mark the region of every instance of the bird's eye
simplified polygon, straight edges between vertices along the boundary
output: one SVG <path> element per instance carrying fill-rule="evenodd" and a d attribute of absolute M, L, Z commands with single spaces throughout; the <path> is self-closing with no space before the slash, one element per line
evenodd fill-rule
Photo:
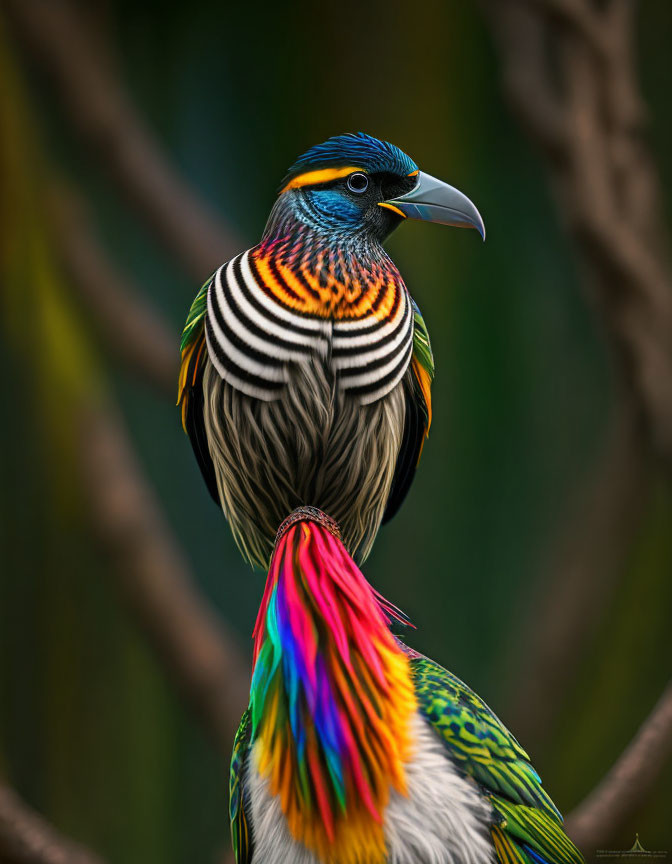
<path fill-rule="evenodd" d="M 368 175 L 358 172 L 348 175 L 347 182 L 347 186 L 350 191 L 357 194 L 362 194 L 367 190 L 369 183 Z"/>

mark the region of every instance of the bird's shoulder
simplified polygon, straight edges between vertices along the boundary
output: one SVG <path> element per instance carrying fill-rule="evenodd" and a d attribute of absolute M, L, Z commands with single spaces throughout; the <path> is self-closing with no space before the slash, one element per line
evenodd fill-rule
<path fill-rule="evenodd" d="M 181 360 L 178 381 L 178 397 L 177 404 L 181 407 L 183 426 L 187 432 L 186 423 L 186 416 L 188 408 L 189 392 L 193 386 L 196 373 L 205 359 L 203 350 L 205 343 L 204 322 L 207 306 L 207 296 L 214 274 L 212 274 L 202 285 L 191 304 L 181 336 L 180 345 Z"/>
<path fill-rule="evenodd" d="M 434 375 L 434 362 L 429 335 L 424 319 L 416 302 L 410 298 L 413 315 L 412 351 L 410 367 L 406 376 L 405 411 L 404 429 L 394 474 L 393 483 L 387 503 L 383 523 L 387 522 L 396 514 L 410 489 L 431 425 L 432 413 L 431 388 Z"/>
<path fill-rule="evenodd" d="M 192 304 L 183 331 L 181 341 L 181 357 L 178 384 L 178 394 L 177 403 L 180 409 L 183 429 L 189 438 L 204 480 L 212 498 L 220 506 L 215 471 L 209 452 L 203 414 L 203 398 L 202 381 L 208 355 L 204 322 L 207 305 L 207 294 L 214 277 L 214 273 L 201 287 Z"/>
<path fill-rule="evenodd" d="M 430 383 L 433 380 L 435 371 L 434 359 L 428 330 L 423 316 L 417 303 L 413 299 L 412 302 L 414 317 L 414 342 L 413 355 L 419 366 L 426 372 Z"/>

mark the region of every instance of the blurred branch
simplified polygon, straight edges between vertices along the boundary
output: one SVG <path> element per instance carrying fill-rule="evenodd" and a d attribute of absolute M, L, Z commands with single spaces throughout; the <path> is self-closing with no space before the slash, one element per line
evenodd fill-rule
<path fill-rule="evenodd" d="M 604 36 L 599 15 L 592 7 L 582 0 L 527 0 L 532 6 L 536 6 L 540 10 L 545 11 L 577 29 L 578 33 L 582 35 L 599 52 L 605 51 Z"/>
<path fill-rule="evenodd" d="M 553 95 L 553 76 L 545 61 L 546 49 L 543 38 L 543 26 L 538 16 L 522 7 L 516 10 L 514 14 L 507 14 L 507 0 L 501 0 L 501 7 L 490 0 L 479 0 L 496 29 L 501 44 L 515 44 L 515 49 L 507 53 L 502 75 L 504 90 L 523 127 L 544 149 L 549 156 L 554 158 L 561 156 L 565 139 L 565 120 L 562 106 L 557 103 Z"/>
<path fill-rule="evenodd" d="M 577 808 L 568 815 L 566 822 L 567 831 L 577 845 L 588 854 L 604 847 L 628 818 L 635 814 L 649 796 L 667 763 L 672 750 L 672 682 L 670 682 L 655 707 L 630 744 L 601 782 Z"/>
<path fill-rule="evenodd" d="M 241 248 L 239 240 L 219 222 L 214 215 L 175 172 L 131 102 L 109 63 L 100 53 L 100 38 L 90 38 L 86 22 L 66 0 L 0 0 L 29 55 L 46 73 L 75 129 L 119 190 L 144 219 L 151 230 L 168 251 L 179 259 L 188 274 L 200 283 L 218 266 Z"/>
<path fill-rule="evenodd" d="M 566 223 L 578 247 L 589 292 L 599 303 L 602 319 L 635 408 L 643 417 L 653 450 L 672 466 L 672 279 L 664 245 L 665 235 L 658 192 L 659 182 L 644 138 L 645 112 L 636 83 L 632 46 L 633 30 L 629 0 L 613 0 L 598 7 L 589 0 L 479 0 L 500 53 L 507 96 L 544 158 Z"/>
<path fill-rule="evenodd" d="M 9 787 L 0 782 L 0 861 L 4 864 L 103 864 L 102 859 L 95 854 L 69 839 L 62 836 L 39 815 L 27 806 Z"/>
<path fill-rule="evenodd" d="M 81 200 L 69 189 L 59 188 L 50 200 L 52 220 L 60 255 L 73 284 L 85 304 L 104 343 L 127 366 L 171 397 L 175 396 L 179 361 L 179 335 L 173 334 L 156 309 L 142 299 L 139 290 L 128 284 L 128 280 L 115 271 L 91 229 L 91 221 Z"/>
<path fill-rule="evenodd" d="M 170 674 L 205 725 L 212 739 L 223 752 L 227 752 L 247 698 L 249 686 L 246 671 L 248 665 L 234 641 L 195 589 L 189 569 L 166 524 L 155 498 L 144 480 L 120 420 L 108 406 L 100 406 L 85 413 L 81 437 L 83 476 L 95 527 L 109 552 L 126 600 L 150 638 Z M 173 396 L 177 373 L 177 343 L 155 311 L 115 273 L 92 232 L 82 204 L 73 193 L 62 189 L 52 200 L 52 210 L 60 252 L 78 290 L 109 346 L 128 363 Z"/>
<path fill-rule="evenodd" d="M 102 542 L 109 552 L 114 573 L 126 602 L 152 643 L 170 677 L 174 681 L 220 751 L 227 754 L 249 694 L 248 663 L 235 642 L 194 588 L 188 566 L 161 513 L 157 500 L 145 483 L 120 420 L 109 406 L 90 407 L 82 417 L 80 448 L 83 480 L 90 506 L 90 516 Z"/>
<path fill-rule="evenodd" d="M 660 183 L 645 138 L 646 113 L 636 80 L 632 0 L 609 0 L 599 4 L 589 0 L 478 0 L 499 52 L 506 96 L 545 164 L 561 217 L 577 249 L 584 284 L 608 340 L 615 363 L 618 401 L 611 441 L 603 461 L 570 524 L 549 579 L 546 598 L 526 653 L 528 669 L 521 675 L 525 694 L 514 702 L 525 709 L 516 719 L 529 743 L 556 713 L 564 691 L 559 682 L 570 679 L 593 628 L 595 612 L 605 608 L 623 570 L 625 557 L 639 527 L 651 456 L 659 458 L 672 469 L 672 279 L 666 246 L 666 233 L 659 197 Z"/>
<path fill-rule="evenodd" d="M 127 599 L 171 674 L 208 729 L 211 737 L 226 753 L 247 697 L 246 661 L 195 589 L 186 563 L 160 513 L 157 501 L 143 480 L 120 420 L 105 406 L 86 414 L 82 436 L 83 472 L 93 520 L 104 543 L 109 549 Z M 174 339 L 156 313 L 131 290 L 114 271 L 90 229 L 81 203 L 73 194 L 62 191 L 53 198 L 52 207 L 60 251 L 73 280 L 108 343 L 126 362 L 172 395 L 175 388 L 178 354 Z"/>
<path fill-rule="evenodd" d="M 567 692 L 567 682 L 578 667 L 608 605 L 605 601 L 627 564 L 633 535 L 638 530 L 646 509 L 644 505 L 648 491 L 648 476 L 642 465 L 641 433 L 628 409 L 619 412 L 602 458 L 586 488 L 581 491 L 565 530 L 544 569 L 545 578 L 533 603 L 534 614 L 527 617 L 530 624 L 526 627 L 525 656 L 524 666 L 509 713 L 509 723 L 527 747 L 533 749 L 543 731 L 548 732 L 557 717 L 560 694 Z"/>

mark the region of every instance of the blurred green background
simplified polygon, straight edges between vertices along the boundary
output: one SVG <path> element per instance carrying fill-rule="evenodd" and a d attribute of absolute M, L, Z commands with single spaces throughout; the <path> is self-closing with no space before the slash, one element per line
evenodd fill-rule
<path fill-rule="evenodd" d="M 100 21 L 112 42 L 122 78 L 139 111 L 188 183 L 250 244 L 259 237 L 284 171 L 300 151 L 332 134 L 360 129 L 400 145 L 426 170 L 455 184 L 479 205 L 489 233 L 484 246 L 474 234 L 412 223 L 396 233 L 388 245 L 430 327 L 437 368 L 434 422 L 414 487 L 397 519 L 382 531 L 364 572 L 419 626 L 411 641 L 465 679 L 507 721 L 536 707 L 515 705 L 530 632 L 552 552 L 577 495 L 603 451 L 613 405 L 613 382 L 602 330 L 582 285 L 540 162 L 502 100 L 499 66 L 477 8 L 470 2 L 315 4 L 237 4 L 116 0 L 100 4 Z M 93 535 L 77 475 L 76 401 L 81 392 L 107 391 L 119 402 L 139 457 L 202 589 L 248 650 L 264 579 L 243 566 L 223 519 L 207 495 L 173 403 L 116 362 L 100 343 L 58 260 L 45 204 L 52 182 L 67 177 L 89 200 L 93 221 L 116 268 L 130 274 L 178 335 L 198 283 L 187 278 L 97 168 L 61 111 L 45 76 L 27 63 L 0 6 L 0 206 L 3 252 L 1 333 L 3 388 L 0 601 L 0 771 L 28 801 L 62 829 L 119 863 L 214 862 L 229 841 L 226 808 L 227 758 L 215 752 L 178 697 L 115 589 L 108 559 Z M 659 479 L 645 501 L 646 517 L 578 668 L 569 671 L 556 719 L 528 747 L 558 807 L 569 811 L 612 764 L 652 706 L 669 675 L 672 548 L 670 488 Z M 651 113 L 651 143 L 662 173 L 665 200 L 672 201 L 672 63 L 672 4 L 647 0 L 640 5 L 638 40 L 642 88 Z M 655 797 L 617 839 L 628 849 L 636 829 L 647 848 L 671 848 L 669 770 Z"/>

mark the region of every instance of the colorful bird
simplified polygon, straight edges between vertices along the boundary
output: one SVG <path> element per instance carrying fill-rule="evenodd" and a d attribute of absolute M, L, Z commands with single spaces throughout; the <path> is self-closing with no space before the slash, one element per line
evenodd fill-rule
<path fill-rule="evenodd" d="M 460 680 L 392 635 L 390 624 L 408 624 L 403 614 L 372 589 L 341 542 L 337 523 L 316 509 L 300 508 L 280 528 L 254 632 L 254 659 L 249 703 L 234 742 L 230 781 L 230 817 L 237 864 L 510 864 L 579 864 L 584 860 L 564 832 L 560 816 L 523 749 L 483 701 Z"/>
<path fill-rule="evenodd" d="M 259 244 L 223 265 L 202 287 L 191 308 L 183 334 L 179 394 L 183 422 L 210 493 L 222 507 L 244 557 L 266 569 L 279 523 L 299 505 L 317 506 L 339 521 L 345 546 L 361 562 L 367 557 L 380 524 L 394 516 L 410 487 L 431 421 L 432 352 L 425 324 L 396 267 L 382 247 L 386 238 L 406 217 L 475 228 L 484 236 L 483 222 L 475 206 L 460 191 L 420 171 L 414 161 L 396 147 L 361 133 L 336 136 L 309 150 L 294 163 L 286 177 Z"/>
<path fill-rule="evenodd" d="M 524 752 L 484 703 L 454 676 L 396 639 L 390 626 L 408 624 L 404 615 L 372 589 L 354 562 L 367 557 L 380 524 L 395 513 L 409 489 L 431 421 L 432 352 L 422 316 L 381 244 L 406 217 L 485 230 L 477 209 L 460 191 L 424 173 L 397 147 L 362 134 L 335 137 L 300 156 L 286 178 L 259 245 L 223 265 L 203 286 L 192 306 L 183 335 L 179 396 L 183 421 L 210 492 L 221 505 L 245 558 L 269 570 L 255 629 L 250 702 L 234 741 L 229 808 L 237 864 L 575 864 L 582 859 L 563 831 L 561 819 Z"/>

